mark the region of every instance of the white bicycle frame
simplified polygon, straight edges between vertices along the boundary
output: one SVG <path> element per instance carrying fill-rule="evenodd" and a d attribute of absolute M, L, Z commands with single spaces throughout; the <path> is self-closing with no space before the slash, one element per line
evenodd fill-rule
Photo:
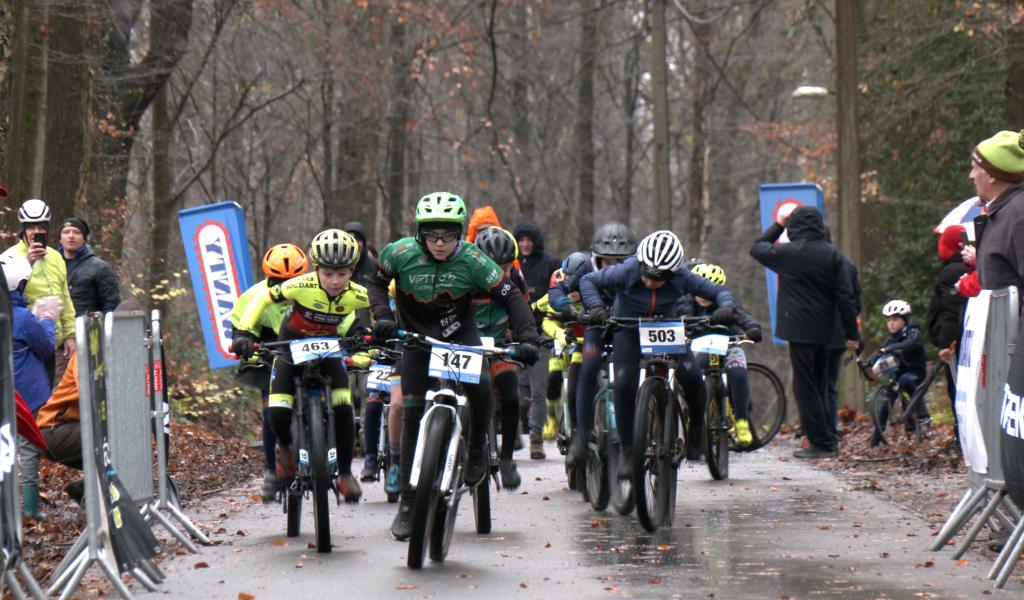
<path fill-rule="evenodd" d="M 466 396 L 457 394 L 450 388 L 428 391 L 426 395 L 426 403 L 432 403 L 421 419 L 410 477 L 410 485 L 415 489 L 419 478 L 427 433 L 426 425 L 433 411 L 446 410 L 451 411 L 454 425 L 446 454 L 441 485 L 441 491 L 446 494 L 451 486 L 454 475 L 454 468 L 461 438 L 462 424 L 458 417 L 458 412 L 455 407 L 446 404 L 434 403 L 435 398 L 440 397 L 455 398 L 457 407 L 464 407 L 468 404 Z"/>

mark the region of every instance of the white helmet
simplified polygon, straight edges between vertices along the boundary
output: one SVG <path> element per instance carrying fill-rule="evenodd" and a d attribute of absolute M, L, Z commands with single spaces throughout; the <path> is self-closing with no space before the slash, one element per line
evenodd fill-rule
<path fill-rule="evenodd" d="M 18 254 L 0 257 L 0 264 L 2 264 L 8 291 L 13 291 L 17 289 L 22 281 L 26 280 L 30 277 L 32 270 L 31 264 L 25 256 Z"/>
<path fill-rule="evenodd" d="M 891 300 L 883 307 L 882 312 L 884 317 L 896 316 L 905 317 L 911 314 L 911 306 L 906 301 L 900 300 Z"/>
<path fill-rule="evenodd" d="M 664 278 L 679 269 L 683 262 L 684 256 L 684 250 L 678 238 L 673 232 L 666 230 L 660 230 L 650 234 L 641 240 L 637 249 L 636 254 L 645 275 L 655 278 Z"/>
<path fill-rule="evenodd" d="M 51 219 L 51 213 L 50 209 L 46 203 L 39 199 L 30 199 L 25 201 L 19 209 L 18 214 L 18 218 L 21 224 L 49 223 Z"/>

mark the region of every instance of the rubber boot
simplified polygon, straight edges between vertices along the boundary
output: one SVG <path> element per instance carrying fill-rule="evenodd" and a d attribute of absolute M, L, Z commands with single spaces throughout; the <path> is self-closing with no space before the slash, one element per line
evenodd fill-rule
<path fill-rule="evenodd" d="M 47 519 L 47 515 L 39 510 L 39 499 L 40 497 L 38 485 L 25 485 L 23 488 L 23 512 L 25 517 L 38 521 L 43 521 Z"/>

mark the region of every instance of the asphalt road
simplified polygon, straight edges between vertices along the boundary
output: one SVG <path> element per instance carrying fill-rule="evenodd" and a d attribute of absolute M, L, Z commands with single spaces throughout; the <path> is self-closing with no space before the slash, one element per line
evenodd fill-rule
<path fill-rule="evenodd" d="M 954 562 L 949 551 L 928 553 L 932 532 L 924 521 L 870 493 L 849 489 L 839 478 L 770 448 L 751 454 L 732 454 L 731 480 L 712 482 L 703 463 L 682 466 L 675 527 L 648 535 L 631 516 L 595 512 L 566 486 L 561 458 L 550 444 L 547 461 L 518 460 L 525 485 L 515 493 L 493 497 L 493 533 L 481 537 L 474 532 L 470 498 L 465 496 L 448 560 L 414 573 L 405 568 L 407 544 L 394 541 L 387 532 L 396 507 L 386 503 L 380 484 L 368 484 L 361 504 L 332 507 L 333 553 L 321 555 L 310 549 L 312 514 L 306 514 L 301 538 L 286 538 L 281 507 L 255 504 L 256 483 L 208 501 L 194 517 L 212 532 L 216 546 L 202 548 L 199 555 L 175 555 L 161 565 L 168 577 L 160 590 L 174 598 L 596 598 L 614 597 L 751 598 L 980 598 L 1022 598 L 1024 582 L 1012 578 L 1005 590 L 993 590 L 985 576 L 991 560 L 974 553 Z M 951 504 L 961 490 L 950 490 Z"/>

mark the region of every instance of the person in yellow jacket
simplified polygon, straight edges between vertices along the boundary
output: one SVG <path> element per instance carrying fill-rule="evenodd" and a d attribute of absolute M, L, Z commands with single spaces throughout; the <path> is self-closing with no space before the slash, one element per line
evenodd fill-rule
<path fill-rule="evenodd" d="M 351 281 L 358 255 L 358 243 L 349 233 L 336 229 L 328 229 L 316 235 L 312 240 L 309 253 L 316 270 L 292 279 L 269 289 L 267 294 L 254 297 L 245 310 L 233 334 L 232 351 L 245 360 L 253 355 L 260 318 L 265 309 L 275 303 L 291 303 L 282 321 L 278 334 L 281 340 L 337 335 L 338 327 L 357 310 L 369 306 L 366 288 Z M 336 486 L 347 502 L 357 502 L 362 494 L 361 487 L 350 471 L 354 446 L 354 413 L 345 366 L 341 358 L 326 358 L 320 365 L 321 372 L 330 379 L 330 394 L 335 416 L 335 435 L 339 473 Z M 270 425 L 278 441 L 276 472 L 284 481 L 290 481 L 297 470 L 291 429 L 296 377 L 301 373 L 301 365 L 297 366 L 286 360 L 275 359 L 272 369 L 268 413 Z"/>
<path fill-rule="evenodd" d="M 26 256 L 32 266 L 32 274 L 22 296 L 28 301 L 30 310 L 38 299 L 49 296 L 56 296 L 62 301 L 62 311 L 55 324 L 56 344 L 59 351 L 47 363 L 51 384 L 60 379 L 66 367 L 67 360 L 76 350 L 74 319 L 75 309 L 68 288 L 65 262 L 60 252 L 46 245 L 51 217 L 50 208 L 41 199 L 28 199 L 19 208 L 18 217 L 22 227 L 18 243 L 1 253 L 4 257 L 17 255 Z"/>

